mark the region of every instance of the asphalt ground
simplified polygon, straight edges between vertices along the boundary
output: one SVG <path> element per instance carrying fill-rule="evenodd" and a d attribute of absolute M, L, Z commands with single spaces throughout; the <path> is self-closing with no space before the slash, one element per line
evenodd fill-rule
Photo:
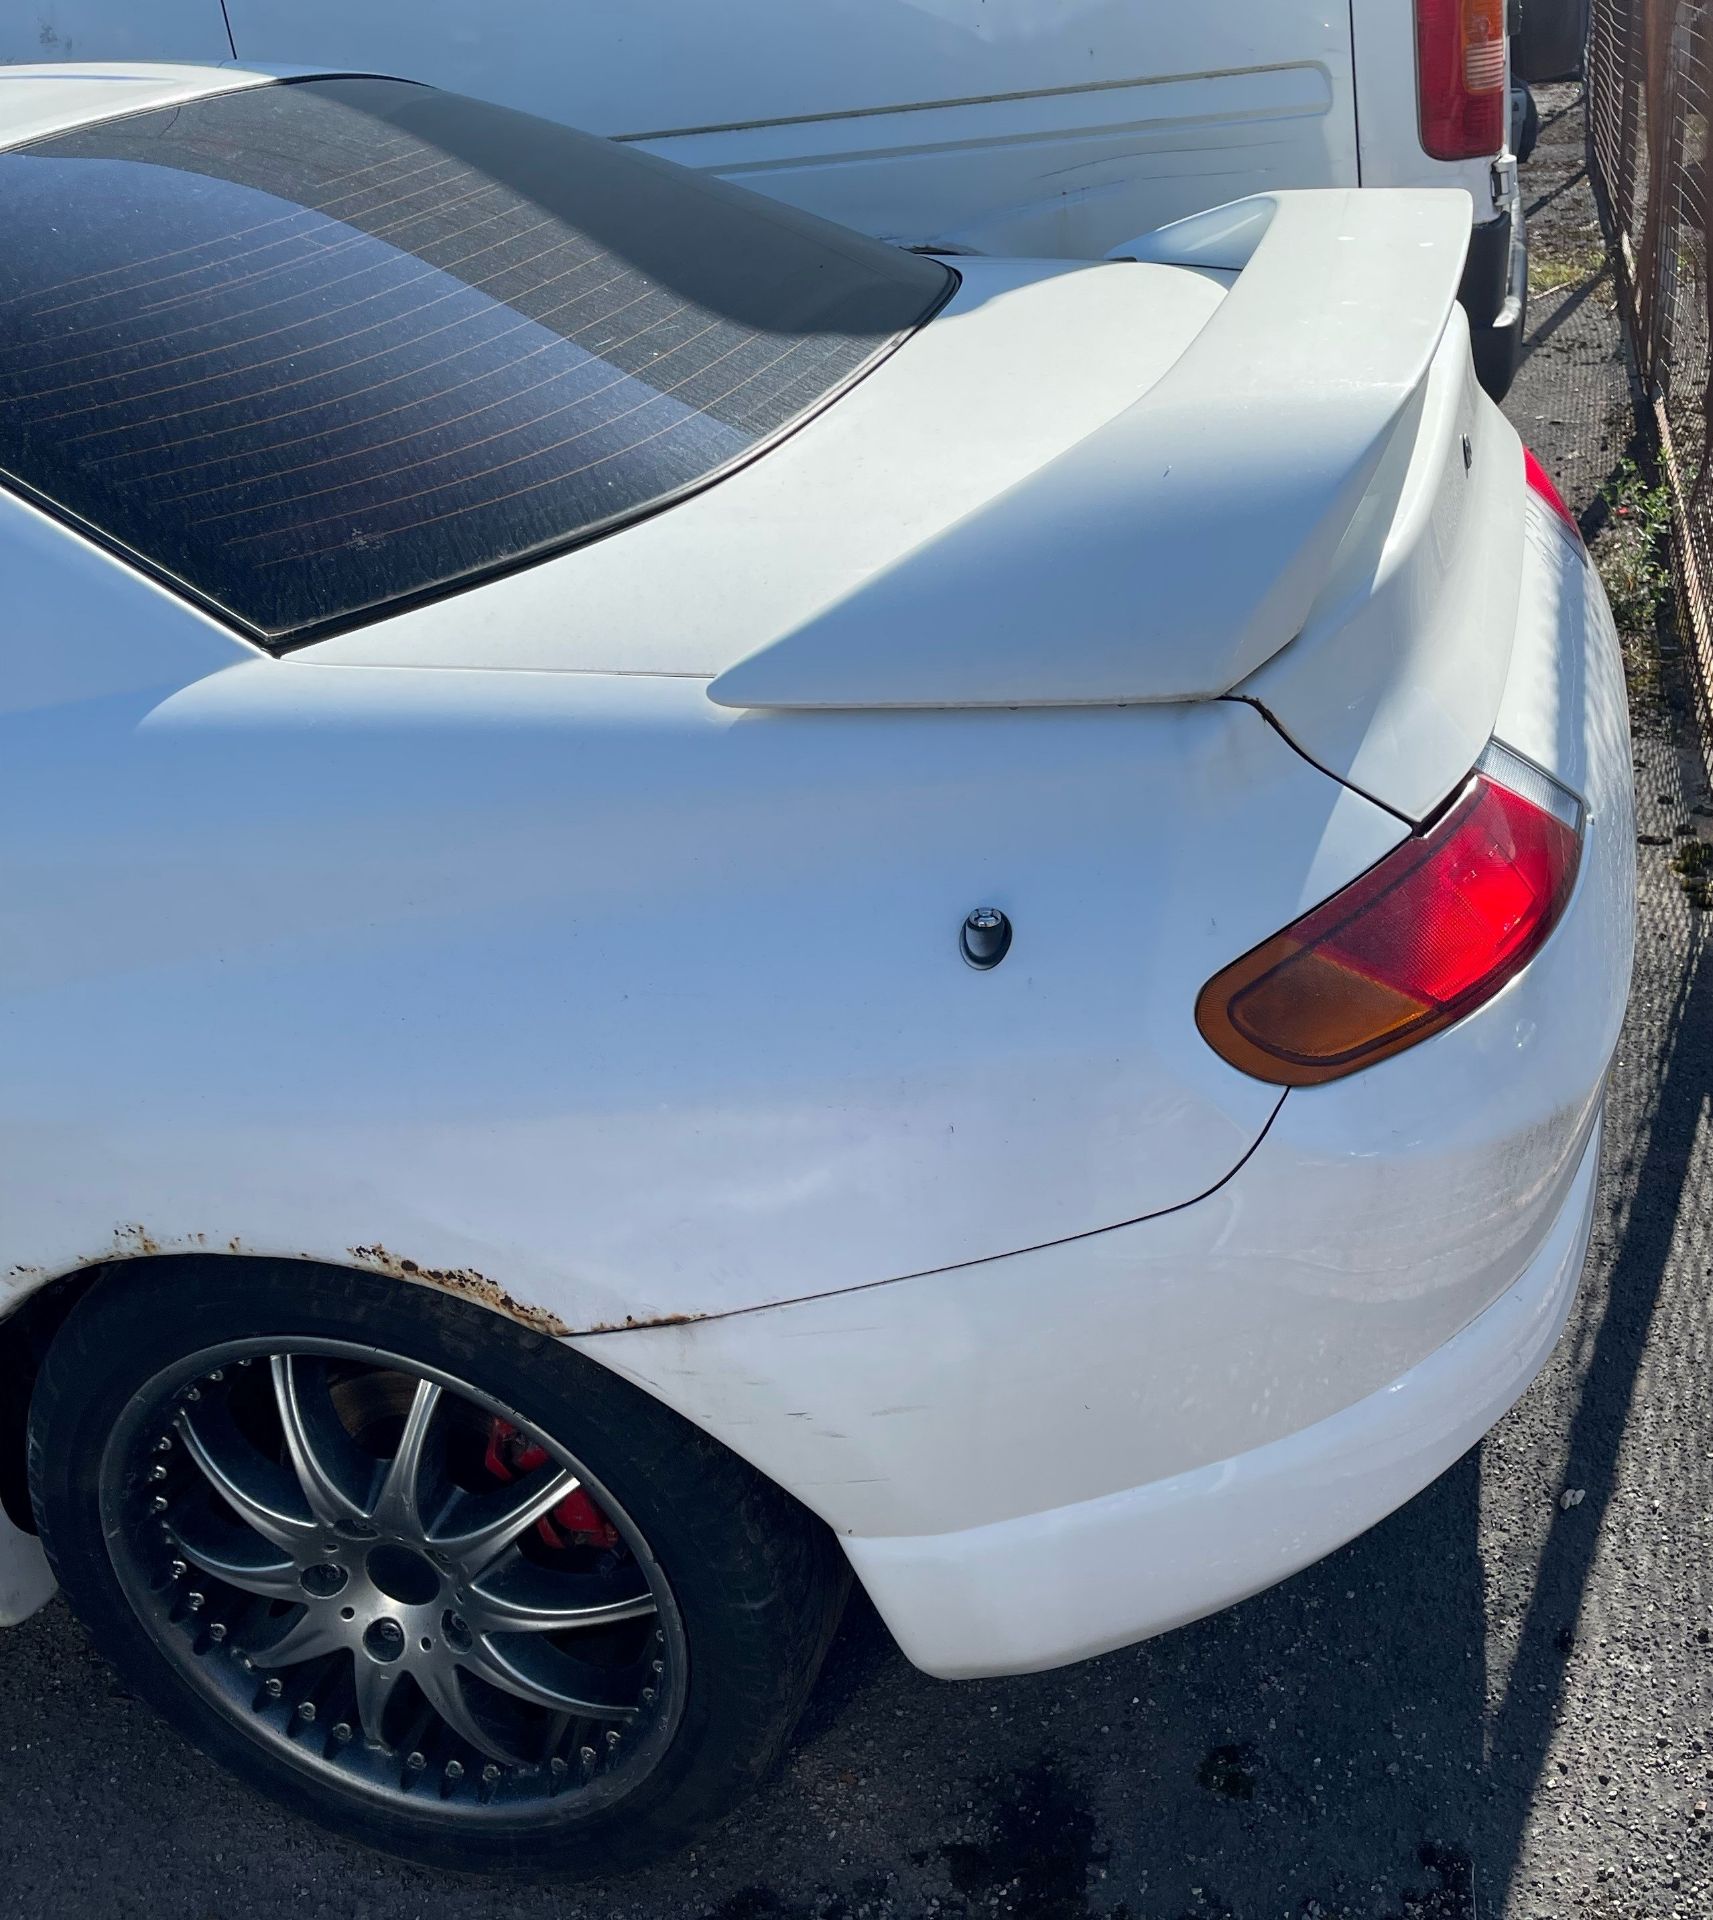
<path fill-rule="evenodd" d="M 1640 934 L 1634 995 L 1611 1086 L 1604 1184 L 1590 1263 L 1570 1328 L 1540 1381 L 1487 1439 L 1400 1513 L 1289 1583 L 1193 1628 L 1068 1671 L 1000 1682 L 941 1685 L 910 1670 L 867 1607 L 854 1604 L 785 1769 L 712 1844 L 623 1881 L 494 1887 L 390 1863 L 339 1844 L 230 1783 L 113 1683 L 60 1603 L 0 1642 L 0 1914 L 465 1920 L 500 1913 L 519 1920 L 824 1920 L 999 1913 L 1160 1920 L 1463 1920 L 1713 1914 L 1713 1369 L 1713 1150 L 1713 950 L 1669 863 L 1681 829 L 1713 829 L 1670 635 L 1638 673 Z M 1573 88 L 1548 95 L 1542 146 L 1526 175 L 1537 247 L 1531 340 L 1510 411 L 1600 543 L 1616 537 L 1601 496 L 1634 441 L 1630 390 L 1582 164 L 1581 116 Z"/>

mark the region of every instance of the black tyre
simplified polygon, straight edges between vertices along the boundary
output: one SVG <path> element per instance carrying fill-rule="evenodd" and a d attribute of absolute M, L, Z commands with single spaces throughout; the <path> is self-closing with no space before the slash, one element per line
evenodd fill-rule
<path fill-rule="evenodd" d="M 762 1778 L 783 1750 L 831 1636 L 847 1584 L 844 1560 L 824 1526 L 733 1456 L 603 1368 L 541 1334 L 425 1288 L 298 1265 L 206 1259 L 112 1272 L 78 1305 L 55 1340 L 33 1396 L 30 1486 L 47 1551 L 69 1600 L 122 1679 L 204 1751 L 277 1800 L 349 1837 L 411 1859 L 480 1872 L 604 1871 L 660 1855 L 706 1830 Z"/>

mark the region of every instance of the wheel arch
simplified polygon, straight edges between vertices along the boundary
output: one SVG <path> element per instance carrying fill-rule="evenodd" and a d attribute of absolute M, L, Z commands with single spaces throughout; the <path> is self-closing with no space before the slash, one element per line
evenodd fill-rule
<path fill-rule="evenodd" d="M 58 1330 L 78 1303 L 100 1279 L 122 1271 L 181 1269 L 187 1278 L 217 1262 L 228 1271 L 236 1264 L 259 1270 L 289 1266 L 311 1275 L 334 1279 L 347 1274 L 380 1274 L 402 1285 L 423 1286 L 463 1300 L 547 1338 L 557 1339 L 572 1330 L 549 1311 L 520 1302 L 493 1280 L 473 1270 L 427 1267 L 378 1245 L 354 1248 L 351 1262 L 265 1254 L 241 1249 L 180 1251 L 162 1249 L 138 1231 L 136 1250 L 81 1262 L 51 1275 L 14 1268 L 11 1280 L 25 1283 L 0 1321 L 0 1511 L 26 1532 L 36 1532 L 26 1473 L 27 1436 L 31 1401 L 37 1374 Z"/>

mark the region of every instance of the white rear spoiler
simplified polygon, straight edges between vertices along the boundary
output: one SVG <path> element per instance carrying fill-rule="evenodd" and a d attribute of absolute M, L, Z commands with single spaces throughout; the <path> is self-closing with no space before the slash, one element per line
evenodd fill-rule
<path fill-rule="evenodd" d="M 1161 228 L 1116 251 L 1115 257 L 1237 274 L 1225 299 L 1176 363 L 1152 388 L 1085 439 L 810 622 L 728 669 L 709 688 L 714 701 L 737 708 L 918 707 L 1164 702 L 1217 697 L 1243 680 L 1298 632 L 1400 416 L 1423 382 L 1452 312 L 1471 230 L 1472 204 L 1465 192 L 1333 189 L 1256 196 Z"/>

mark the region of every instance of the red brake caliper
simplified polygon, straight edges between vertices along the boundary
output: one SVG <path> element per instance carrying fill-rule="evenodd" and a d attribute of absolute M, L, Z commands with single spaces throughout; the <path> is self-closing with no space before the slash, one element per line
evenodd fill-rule
<path fill-rule="evenodd" d="M 578 1487 L 535 1524 L 537 1533 L 548 1547 L 556 1549 L 576 1543 L 611 1548 L 619 1546 L 620 1535 L 585 1491 Z M 539 1444 L 526 1439 L 514 1426 L 496 1416 L 492 1420 L 484 1460 L 485 1468 L 500 1482 L 508 1483 L 548 1463 L 550 1456 Z"/>

